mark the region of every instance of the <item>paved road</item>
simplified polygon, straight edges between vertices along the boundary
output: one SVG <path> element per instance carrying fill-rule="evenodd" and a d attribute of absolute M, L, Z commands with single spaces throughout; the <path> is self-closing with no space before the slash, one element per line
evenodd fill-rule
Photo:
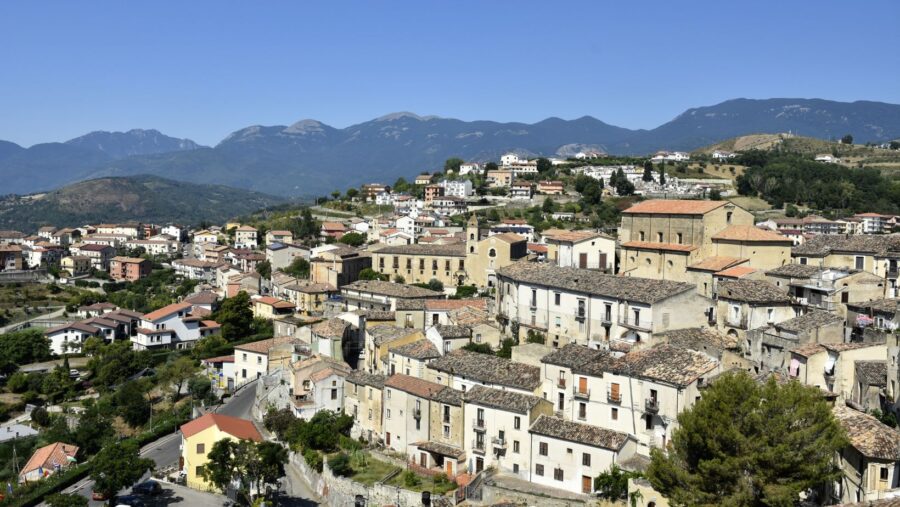
<path fill-rule="evenodd" d="M 54 319 L 61 318 L 65 310 L 65 305 L 52 312 L 40 315 L 26 320 L 0 327 L 0 334 L 3 334 L 26 327 L 27 324 L 37 320 Z"/>
<path fill-rule="evenodd" d="M 180 456 L 181 434 L 176 432 L 148 444 L 141 449 L 141 456 L 153 460 L 158 468 L 163 468 L 177 463 Z M 243 418 L 250 418 L 250 412 L 255 396 L 255 381 L 248 384 L 239 391 L 223 405 L 219 407 L 218 413 Z M 170 495 L 164 498 L 167 505 L 183 503 L 187 505 L 222 505 L 224 497 L 217 495 L 195 491 L 188 488 L 182 488 L 191 492 L 190 498 L 184 497 L 183 501 Z M 94 482 L 89 479 L 85 479 L 65 490 L 66 494 L 76 492 L 80 495 L 89 498 L 92 494 Z M 91 505 L 100 506 L 104 503 L 91 501 Z M 165 487 L 171 491 L 170 484 Z M 204 497 L 209 503 L 201 501 Z"/>

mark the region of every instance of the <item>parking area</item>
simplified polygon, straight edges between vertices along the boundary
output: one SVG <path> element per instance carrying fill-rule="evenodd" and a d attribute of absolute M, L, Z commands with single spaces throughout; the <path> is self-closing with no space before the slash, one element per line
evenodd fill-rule
<path fill-rule="evenodd" d="M 226 504 L 228 500 L 225 496 L 211 493 L 194 490 L 187 487 L 168 483 L 161 483 L 163 490 L 161 494 L 157 496 L 145 496 L 140 498 L 147 507 L 158 507 L 180 505 L 186 506 L 211 507 L 220 507 Z M 107 506 L 106 502 L 96 501 L 91 500 L 88 504 L 92 507 L 96 507 Z"/>

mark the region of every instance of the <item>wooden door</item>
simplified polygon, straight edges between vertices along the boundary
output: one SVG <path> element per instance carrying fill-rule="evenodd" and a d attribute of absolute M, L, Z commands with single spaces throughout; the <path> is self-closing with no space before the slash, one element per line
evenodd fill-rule
<path fill-rule="evenodd" d="M 391 435 L 388 431 L 386 434 L 386 445 L 390 446 L 391 442 Z"/>
<path fill-rule="evenodd" d="M 427 453 L 421 451 L 420 456 L 420 466 L 424 468 L 427 468 Z"/>
<path fill-rule="evenodd" d="M 453 477 L 453 465 L 451 460 L 449 459 L 445 459 L 445 472 L 448 477 Z"/>
<path fill-rule="evenodd" d="M 606 269 L 607 267 L 607 254 L 600 251 L 599 256 L 599 269 Z"/>
<path fill-rule="evenodd" d="M 587 391 L 587 378 L 585 377 L 580 377 L 579 379 L 578 390 L 579 388 L 579 393 L 586 393 Z"/>
<path fill-rule="evenodd" d="M 579 256 L 579 268 L 584 269 L 588 268 L 587 267 L 588 261 L 587 263 L 588 257 L 587 253 L 580 253 Z"/>
<path fill-rule="evenodd" d="M 611 399 L 615 401 L 619 401 L 620 399 L 620 387 L 618 383 L 612 383 L 610 387 Z"/>
<path fill-rule="evenodd" d="M 586 494 L 590 494 L 592 489 L 592 481 L 591 477 L 587 476 L 582 476 L 582 492 Z"/>

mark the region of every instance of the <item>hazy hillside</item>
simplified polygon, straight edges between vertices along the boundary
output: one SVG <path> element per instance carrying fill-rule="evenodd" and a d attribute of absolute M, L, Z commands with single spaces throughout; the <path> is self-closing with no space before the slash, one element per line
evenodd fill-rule
<path fill-rule="evenodd" d="M 13 229 L 31 232 L 41 225 L 72 226 L 98 222 L 112 222 L 138 220 L 158 223 L 173 222 L 192 224 L 203 220 L 220 221 L 285 201 L 281 198 L 226 186 L 190 184 L 152 176 L 136 176 L 124 178 L 110 177 L 79 182 L 45 194 L 6 197 L 0 200 L 0 229 Z"/>
<path fill-rule="evenodd" d="M 645 155 L 661 149 L 689 151 L 740 136 L 763 132 L 787 132 L 826 140 L 852 133 L 857 143 L 880 142 L 900 137 L 900 105 L 871 102 L 846 103 L 814 99 L 735 99 L 712 106 L 691 109 L 653 130 L 631 130 L 611 125 L 587 116 L 573 120 L 550 118 L 533 124 L 459 120 L 403 113 L 395 113 L 341 129 L 313 120 L 304 120 L 289 126 L 250 126 L 234 132 L 213 148 L 203 148 L 185 140 L 174 140 L 154 131 L 132 131 L 123 134 L 95 133 L 64 144 L 55 143 L 48 154 L 34 146 L 26 150 L 0 146 L 0 176 L 9 192 L 25 193 L 54 188 L 80 179 L 114 175 L 152 174 L 197 183 L 217 183 L 287 196 L 313 196 L 371 181 L 393 182 L 398 176 L 410 177 L 419 172 L 437 170 L 449 156 L 478 161 L 495 160 L 507 150 L 527 155 L 569 155 L 581 145 L 615 154 Z M 128 141 L 123 147 L 118 144 L 122 138 Z M 4 157 L 3 150 L 15 152 Z"/>

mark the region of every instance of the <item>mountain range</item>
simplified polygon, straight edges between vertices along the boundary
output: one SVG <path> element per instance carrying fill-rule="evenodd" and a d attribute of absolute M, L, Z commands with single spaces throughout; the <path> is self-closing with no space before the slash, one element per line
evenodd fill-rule
<path fill-rule="evenodd" d="M 644 155 L 661 149 L 688 151 L 746 134 L 787 132 L 829 140 L 851 133 L 857 143 L 887 141 L 900 137 L 900 105 L 866 101 L 840 102 L 817 99 L 735 99 L 711 106 L 690 109 L 665 124 L 650 130 L 633 130 L 614 126 L 589 116 L 571 120 L 551 118 L 532 124 L 514 122 L 470 121 L 399 112 L 340 129 L 315 120 L 303 120 L 288 126 L 250 126 L 234 132 L 213 147 L 200 146 L 189 140 L 172 138 L 152 130 L 134 130 L 122 133 L 96 132 L 62 143 L 39 144 L 26 149 L 12 143 L 0 142 L 0 181 L 4 182 L 1 192 L 24 193 L 46 190 L 89 178 L 145 174 L 198 183 L 215 183 L 281 195 L 309 197 L 371 181 L 392 182 L 398 177 L 439 169 L 447 158 L 455 156 L 474 161 L 496 160 L 504 152 L 513 151 L 523 155 L 566 156 L 586 147 L 624 155 Z"/>
<path fill-rule="evenodd" d="M 127 177 L 107 177 L 78 182 L 47 193 L 19 196 L 0 197 L 0 229 L 11 229 L 32 232 L 45 224 L 59 227 L 83 225 L 87 223 L 141 221 L 156 223 L 168 223 L 195 224 L 205 220 L 219 222 L 281 203 L 286 199 L 251 191 L 216 185 L 187 183 L 146 175 Z"/>

